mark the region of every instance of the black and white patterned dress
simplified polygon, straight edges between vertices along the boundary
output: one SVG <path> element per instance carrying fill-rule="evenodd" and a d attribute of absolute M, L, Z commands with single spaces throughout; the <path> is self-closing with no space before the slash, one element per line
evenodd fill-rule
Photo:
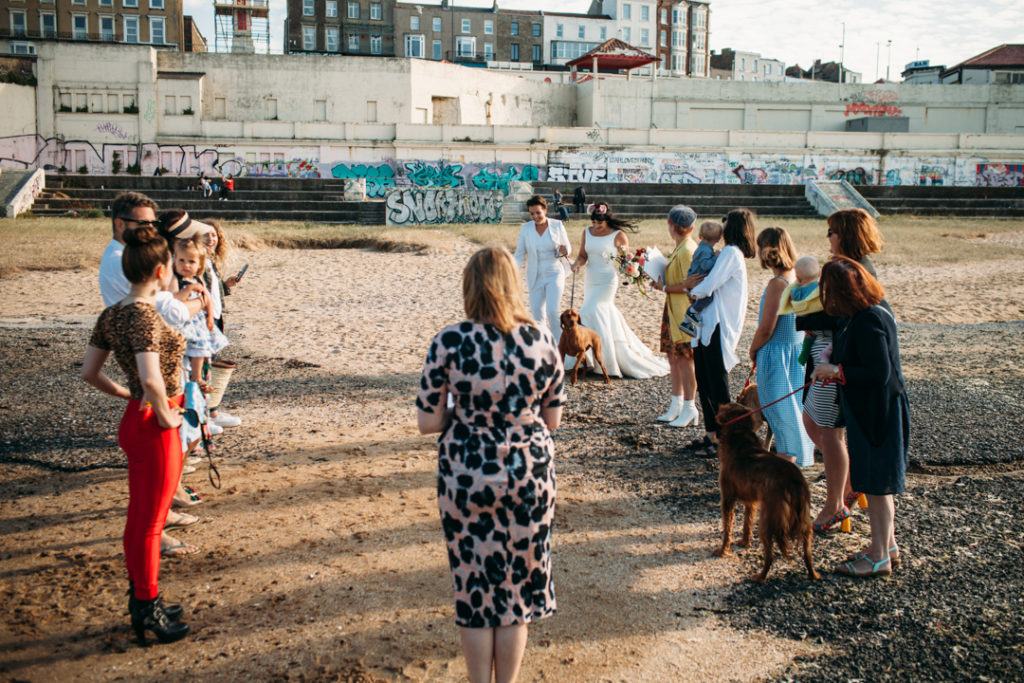
<path fill-rule="evenodd" d="M 524 324 L 505 334 L 492 325 L 463 321 L 441 330 L 430 344 L 416 407 L 432 413 L 444 410 L 441 390 L 447 387 L 455 402 L 452 420 L 439 439 L 438 503 L 447 544 L 456 604 L 456 623 L 462 627 L 479 628 L 522 624 L 554 614 L 556 606 L 551 574 L 550 551 L 555 492 L 552 437 L 541 415 L 542 408 L 561 406 L 565 400 L 561 359 L 549 331 Z"/>

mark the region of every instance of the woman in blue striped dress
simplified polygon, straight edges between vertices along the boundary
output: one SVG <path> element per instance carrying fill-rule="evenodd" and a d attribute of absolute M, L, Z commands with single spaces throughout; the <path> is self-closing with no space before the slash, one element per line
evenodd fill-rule
<path fill-rule="evenodd" d="M 762 268 L 772 270 L 773 276 L 767 285 L 761 299 L 759 321 L 750 349 L 750 357 L 757 367 L 756 377 L 761 404 L 766 405 L 792 392 L 803 384 L 804 367 L 798 360 L 801 344 L 795 325 L 794 313 L 778 315 L 782 293 L 795 277 L 793 267 L 797 256 L 791 238 L 782 227 L 770 227 L 761 231 L 757 237 L 758 256 Z M 802 425 L 800 397 L 795 394 L 764 409 L 763 413 L 773 432 L 778 453 L 802 467 L 813 465 L 813 444 Z"/>

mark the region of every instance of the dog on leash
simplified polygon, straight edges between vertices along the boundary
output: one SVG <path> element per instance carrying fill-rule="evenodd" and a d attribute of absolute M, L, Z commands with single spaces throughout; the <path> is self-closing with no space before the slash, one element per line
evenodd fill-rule
<path fill-rule="evenodd" d="M 753 416 L 745 415 L 751 409 L 736 402 L 722 405 L 716 417 L 721 426 L 718 439 L 719 475 L 723 532 L 722 546 L 713 552 L 717 556 L 724 556 L 730 552 L 736 503 L 744 503 L 743 531 L 740 546 L 750 547 L 754 515 L 760 506 L 758 525 L 764 558 L 762 571 L 750 579 L 763 584 L 774 560 L 774 550 L 776 546 L 783 557 L 789 557 L 789 540 L 802 541 L 805 565 L 810 579 L 819 579 L 812 560 L 811 551 L 813 536 L 809 487 L 797 466 L 767 451 L 756 434 Z"/>
<path fill-rule="evenodd" d="M 759 397 L 758 386 L 756 382 L 748 381 L 736 399 L 736 402 L 747 407 L 748 411 L 753 411 L 760 408 L 760 401 Z M 773 437 L 773 433 L 771 427 L 763 417 L 762 412 L 756 412 L 751 416 L 754 432 L 759 434 L 762 423 L 766 426 L 766 435 L 761 441 L 764 448 L 774 453 L 775 451 Z"/>
<path fill-rule="evenodd" d="M 558 346 L 564 366 L 566 355 L 574 356 L 577 360 L 572 371 L 572 385 L 576 384 L 579 371 L 586 361 L 586 351 L 592 348 L 594 357 L 601 368 L 604 375 L 605 383 L 611 383 L 604 365 L 601 354 L 601 339 L 595 331 L 581 325 L 578 312 L 570 308 L 562 312 L 560 316 L 560 326 L 562 331 Z"/>

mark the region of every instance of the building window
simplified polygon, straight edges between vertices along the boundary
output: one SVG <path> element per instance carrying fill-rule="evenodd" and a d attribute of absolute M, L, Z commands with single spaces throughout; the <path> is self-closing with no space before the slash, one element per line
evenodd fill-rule
<path fill-rule="evenodd" d="M 476 56 L 475 37 L 463 37 L 461 36 L 456 38 L 456 57 L 464 57 L 473 58 Z"/>
<path fill-rule="evenodd" d="M 138 0 L 122 0 L 122 7 L 127 8 L 138 8 Z"/>
<path fill-rule="evenodd" d="M 705 46 L 705 33 L 696 33 L 694 36 L 694 50 L 704 50 Z M 756 63 L 755 65 L 755 71 L 756 69 Z"/>
<path fill-rule="evenodd" d="M 315 13 L 315 8 L 314 4 L 317 0 L 302 0 L 302 16 L 307 17 L 312 17 Z"/>
<path fill-rule="evenodd" d="M 515 62 L 519 62 L 519 43 L 510 43 L 510 61 Z"/>
<path fill-rule="evenodd" d="M 370 34 L 370 53 L 378 55 L 382 53 L 382 34 Z"/>
<path fill-rule="evenodd" d="M 538 63 L 541 62 L 541 45 L 532 45 L 532 52 L 531 56 L 534 63 Z"/>
<path fill-rule="evenodd" d="M 360 39 L 359 34 L 355 33 L 347 34 L 347 49 L 351 52 L 360 52 Z"/>
<path fill-rule="evenodd" d="M 494 59 L 494 43 L 484 43 L 484 56 L 485 60 L 490 61 Z"/>
<path fill-rule="evenodd" d="M 578 28 L 578 38 L 581 39 L 585 39 L 585 35 L 586 31 L 585 26 L 581 25 Z"/>
<path fill-rule="evenodd" d="M 442 22 L 441 18 L 432 18 L 432 30 L 435 32 L 442 32 Z"/>
<path fill-rule="evenodd" d="M 471 33 L 471 19 L 461 19 L 461 33 Z"/>
<path fill-rule="evenodd" d="M 382 20 L 382 7 L 381 3 L 371 3 L 370 8 L 370 19 L 379 21 Z"/>
<path fill-rule="evenodd" d="M 115 29 L 114 31 L 115 21 L 113 16 L 99 16 L 100 38 L 103 41 L 113 42 L 115 38 Z"/>
<path fill-rule="evenodd" d="M 519 26 L 518 22 L 511 22 L 510 27 L 510 35 L 515 36 L 519 36 Z"/>
<path fill-rule="evenodd" d="M 165 115 L 172 115 L 177 113 L 176 104 L 176 97 L 171 95 L 165 97 Z"/>
<path fill-rule="evenodd" d="M 27 33 L 26 24 L 26 15 L 24 11 L 10 11 L 11 32 L 13 37 L 26 37 Z"/>
<path fill-rule="evenodd" d="M 302 29 L 302 49 L 308 51 L 314 50 L 316 46 L 315 41 L 315 27 L 310 27 L 304 26 Z"/>
<path fill-rule="evenodd" d="M 649 6 L 643 5 L 645 6 L 641 6 L 641 21 L 646 22 L 650 20 L 650 10 Z"/>
<path fill-rule="evenodd" d="M 405 35 L 405 56 L 411 58 L 424 58 L 424 35 Z"/>
<path fill-rule="evenodd" d="M 276 98 L 267 98 L 266 103 L 266 118 L 269 120 L 276 120 L 278 117 L 278 102 Z"/>
<path fill-rule="evenodd" d="M 378 118 L 377 113 L 377 101 L 366 101 L 366 122 L 372 123 L 377 122 Z"/>
<path fill-rule="evenodd" d="M 541 37 L 541 25 L 538 23 L 532 23 L 532 37 Z"/>
<path fill-rule="evenodd" d="M 326 0 L 325 13 L 327 18 L 334 18 L 338 16 L 337 7 L 337 0 Z"/>
<path fill-rule="evenodd" d="M 601 26 L 599 30 L 599 36 L 601 41 L 603 42 L 607 40 L 607 27 L 605 26 Z"/>
<path fill-rule="evenodd" d="M 439 61 L 442 59 L 442 40 L 432 40 L 432 59 Z"/>
<path fill-rule="evenodd" d="M 102 7 L 112 7 L 113 5 L 113 0 L 99 0 L 99 6 Z M 47 1 L 51 2 L 54 0 L 49 0 Z"/>
<path fill-rule="evenodd" d="M 84 5 L 86 4 L 86 0 L 72 0 L 72 4 L 75 5 Z"/>
<path fill-rule="evenodd" d="M 645 29 L 641 29 L 641 41 L 640 39 L 641 46 L 649 46 L 650 42 L 649 29 L 643 28 Z"/>
<path fill-rule="evenodd" d="M 150 17 L 150 43 L 156 45 L 161 45 L 165 43 L 165 18 L 161 16 L 162 17 Z"/>
<path fill-rule="evenodd" d="M 740 61 L 740 70 L 745 72 L 746 68 L 746 62 L 745 57 L 742 57 Z"/>
<path fill-rule="evenodd" d="M 52 38 L 56 37 L 56 18 L 54 13 L 40 13 L 40 28 L 41 36 L 45 38 Z"/>
<path fill-rule="evenodd" d="M 164 0 L 149 0 L 149 9 L 164 9 Z"/>
<path fill-rule="evenodd" d="M 360 15 L 360 6 L 358 2 L 354 2 L 350 1 L 348 4 L 348 18 L 353 19 L 358 19 Z"/>
<path fill-rule="evenodd" d="M 631 10 L 632 8 L 630 3 L 624 3 L 622 7 L 622 18 L 627 20 L 631 19 Z"/>
<path fill-rule="evenodd" d="M 662 47 L 668 47 L 667 38 L 667 33 L 664 29 L 659 32 L 659 45 Z"/>
<path fill-rule="evenodd" d="M 660 11 L 660 24 L 668 24 L 668 13 L 667 9 L 663 8 Z"/>
<path fill-rule="evenodd" d="M 116 94 L 108 94 L 106 100 L 107 100 L 106 111 L 114 113 L 121 113 L 120 102 L 120 97 Z"/>
<path fill-rule="evenodd" d="M 88 37 L 88 28 L 87 15 L 79 15 L 77 14 L 72 16 L 73 38 L 76 40 L 86 40 Z"/>
<path fill-rule="evenodd" d="M 706 28 L 706 14 L 703 10 L 694 12 L 694 29 L 702 31 Z"/>
<path fill-rule="evenodd" d="M 627 43 L 631 43 L 632 38 L 631 37 L 631 27 L 625 27 L 622 29 L 623 35 L 623 40 Z"/>
<path fill-rule="evenodd" d="M 12 41 L 9 45 L 9 50 L 10 54 L 25 54 L 27 55 L 36 54 L 36 48 L 34 44 L 29 42 L 24 42 Z"/>
<path fill-rule="evenodd" d="M 484 20 L 484 35 L 494 35 L 494 24 L 493 20 Z"/>
<path fill-rule="evenodd" d="M 685 26 L 687 22 L 687 15 L 686 11 L 673 10 L 673 25 Z"/>
<path fill-rule="evenodd" d="M 563 24 L 557 24 L 556 27 L 556 37 L 560 38 L 564 37 L 564 29 Z"/>
<path fill-rule="evenodd" d="M 88 105 L 87 98 L 85 94 L 75 94 L 75 108 L 76 112 L 88 112 Z"/>
<path fill-rule="evenodd" d="M 326 113 L 327 109 L 327 100 L 315 100 L 314 104 L 315 120 L 318 121 L 326 121 L 327 117 Z"/>
<path fill-rule="evenodd" d="M 182 115 L 187 115 L 192 109 L 190 96 L 180 96 L 179 100 Z"/>
<path fill-rule="evenodd" d="M 420 17 L 415 15 L 410 17 L 410 30 L 418 31 L 420 28 Z"/>
<path fill-rule="evenodd" d="M 339 29 L 335 28 L 326 28 L 326 42 L 325 49 L 329 52 L 339 52 Z"/>

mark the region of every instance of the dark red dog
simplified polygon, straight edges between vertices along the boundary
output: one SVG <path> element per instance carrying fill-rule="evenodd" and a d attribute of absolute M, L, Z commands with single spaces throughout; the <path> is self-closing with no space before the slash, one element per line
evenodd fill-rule
<path fill-rule="evenodd" d="M 774 549 L 776 545 L 783 557 L 789 557 L 789 543 L 791 539 L 802 540 L 805 562 L 809 578 L 818 579 L 811 554 L 813 536 L 809 488 L 802 474 L 797 466 L 767 451 L 756 434 L 754 417 L 749 415 L 728 424 L 732 420 L 743 416 L 751 409 L 737 402 L 722 405 L 716 417 L 721 427 L 718 441 L 719 475 L 723 532 L 722 546 L 713 553 L 722 557 L 730 552 L 736 503 L 744 503 L 743 533 L 740 545 L 750 547 L 754 514 L 760 505 L 759 530 L 764 558 L 763 569 L 751 579 L 763 584 L 774 559 Z"/>
<path fill-rule="evenodd" d="M 586 351 L 591 348 L 596 361 L 600 366 L 606 383 L 611 383 L 601 357 L 601 339 L 596 332 L 579 324 L 580 318 L 579 313 L 570 308 L 563 311 L 560 317 L 560 326 L 562 331 L 558 346 L 564 366 L 566 355 L 574 356 L 577 360 L 572 371 L 572 384 L 576 383 L 580 368 L 586 364 Z"/>

